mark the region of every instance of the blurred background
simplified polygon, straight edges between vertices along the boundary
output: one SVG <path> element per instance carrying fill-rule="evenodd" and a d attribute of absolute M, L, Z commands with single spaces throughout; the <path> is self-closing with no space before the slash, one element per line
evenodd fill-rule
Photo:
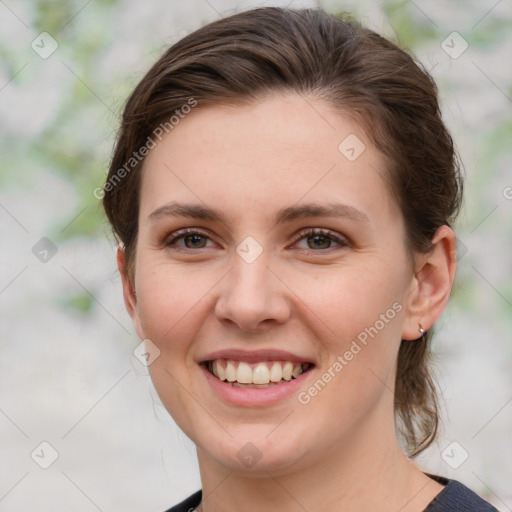
<path fill-rule="evenodd" d="M 512 177 L 512 0 L 419 1 L 327 0 L 310 1 L 236 2 L 225 0 L 151 0 L 84 0 L 52 1 L 0 0 L 0 464 L 0 511 L 58 510 L 118 512 L 135 511 L 161 512 L 200 488 L 194 445 L 179 430 L 160 403 L 146 369 L 133 352 L 139 343 L 123 305 L 120 280 L 115 265 L 115 244 L 93 190 L 103 185 L 123 103 L 143 74 L 170 44 L 210 21 L 257 6 L 320 7 L 331 12 L 350 11 L 371 28 L 391 38 L 420 58 L 437 82 L 445 118 L 458 147 L 466 172 L 466 199 L 457 229 L 460 255 L 457 282 L 450 305 L 439 323 L 434 345 L 439 386 L 443 393 L 442 431 L 438 442 L 417 461 L 424 470 L 460 480 L 504 512 L 512 510 Z"/>

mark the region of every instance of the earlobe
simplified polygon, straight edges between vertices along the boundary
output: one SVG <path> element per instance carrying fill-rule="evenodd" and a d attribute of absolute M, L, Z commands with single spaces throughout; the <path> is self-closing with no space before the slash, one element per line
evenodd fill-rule
<path fill-rule="evenodd" d="M 122 281 L 124 303 L 127 311 L 131 318 L 136 332 L 140 339 L 144 339 L 140 323 L 138 312 L 136 292 L 128 276 L 124 248 L 120 243 L 117 250 L 117 262 Z"/>
<path fill-rule="evenodd" d="M 407 302 L 407 316 L 402 328 L 402 339 L 413 340 L 420 338 L 419 326 L 426 331 L 431 328 L 441 315 L 449 299 L 455 276 L 457 260 L 456 238 L 454 232 L 450 227 L 443 225 L 436 232 L 432 241 L 433 247 L 427 254 L 420 254 L 417 258 L 417 265 L 411 285 Z"/>

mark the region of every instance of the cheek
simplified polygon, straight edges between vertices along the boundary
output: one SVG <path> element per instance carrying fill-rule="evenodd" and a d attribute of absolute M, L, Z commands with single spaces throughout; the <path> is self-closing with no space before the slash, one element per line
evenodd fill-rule
<path fill-rule="evenodd" d="M 329 305 L 326 301 L 324 310 L 320 307 L 322 321 L 329 325 L 331 331 L 328 338 L 324 336 L 322 340 L 326 354 L 315 381 L 296 398 L 303 406 L 307 417 L 316 419 L 314 423 L 322 425 L 323 436 L 329 437 L 357 428 L 378 406 L 384 399 L 388 411 L 392 409 L 393 392 L 396 358 L 400 342 L 401 322 L 403 307 L 400 301 L 395 300 L 397 295 L 377 286 L 370 295 L 362 284 L 351 286 L 351 281 L 344 281 L 345 293 L 330 294 L 332 301 Z"/>
<path fill-rule="evenodd" d="M 321 280 L 316 280 L 310 290 L 308 307 L 316 313 L 317 320 L 310 322 L 319 329 L 314 333 L 323 343 L 325 351 L 321 374 L 317 377 L 322 381 L 312 389 L 306 390 L 308 395 L 303 395 L 303 402 L 310 401 L 312 416 L 325 414 L 325 403 L 329 404 L 328 409 L 347 415 L 343 421 L 352 424 L 372 409 L 388 388 L 393 390 L 395 361 L 401 338 L 401 328 L 404 311 L 404 298 L 406 291 L 406 278 L 397 270 L 401 266 L 384 264 L 374 259 L 372 264 L 369 257 L 367 264 L 352 268 L 344 268 Z M 335 427 L 336 419 L 328 413 L 325 421 Z M 308 290 L 304 285 L 303 292 Z"/>
<path fill-rule="evenodd" d="M 149 367 L 150 375 L 155 388 L 163 404 L 172 415 L 177 424 L 186 432 L 190 431 L 190 426 L 195 420 L 197 413 L 187 391 L 191 389 L 192 382 L 189 377 L 195 370 L 195 363 L 190 354 L 190 347 L 193 340 L 197 338 L 197 333 L 200 323 L 197 319 L 199 312 L 205 305 L 201 301 L 212 285 L 205 281 L 205 276 L 199 276 L 168 265 L 149 265 L 144 268 L 141 263 L 138 276 L 140 285 L 137 290 L 138 302 L 138 311 L 141 327 L 145 338 L 149 338 L 160 349 L 160 354 Z"/>
<path fill-rule="evenodd" d="M 376 327 L 382 337 L 388 335 L 392 338 L 400 329 L 401 312 L 404 308 L 404 296 L 407 289 L 404 278 L 395 271 L 398 266 L 390 266 L 368 258 L 364 264 L 343 267 L 312 279 L 301 279 L 296 281 L 294 291 L 304 304 L 315 315 L 310 314 L 312 324 L 317 326 L 319 339 L 332 340 L 332 348 L 342 350 L 348 341 L 360 337 L 363 341 L 368 329 L 374 332 Z"/>
<path fill-rule="evenodd" d="M 215 281 L 210 274 L 202 272 L 192 272 L 176 265 L 172 266 L 167 263 L 153 263 L 142 259 L 139 268 L 137 293 L 138 299 L 138 310 L 141 323 L 145 336 L 152 339 L 162 351 L 170 348 L 169 344 L 176 348 L 175 341 L 186 338 L 185 333 L 191 326 L 191 321 L 202 307 L 202 302 L 206 297 L 209 290 L 214 286 Z"/>

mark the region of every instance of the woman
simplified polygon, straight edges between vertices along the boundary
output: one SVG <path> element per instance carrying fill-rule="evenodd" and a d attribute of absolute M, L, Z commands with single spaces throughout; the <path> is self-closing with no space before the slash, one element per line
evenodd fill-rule
<path fill-rule="evenodd" d="M 170 511 L 294 510 L 435 512 L 497 510 L 459 482 L 423 472 L 410 460 L 435 441 L 438 422 L 437 399 L 428 366 L 430 335 L 448 300 L 456 271 L 456 240 L 451 226 L 461 203 L 462 183 L 451 137 L 441 119 L 435 85 L 427 72 L 399 47 L 356 23 L 318 11 L 260 8 L 219 20 L 192 33 L 171 47 L 142 79 L 127 102 L 105 190 L 104 207 L 120 244 L 118 258 L 126 306 L 139 337 L 144 340 L 151 377 L 164 406 L 196 446 L 203 488 Z"/>

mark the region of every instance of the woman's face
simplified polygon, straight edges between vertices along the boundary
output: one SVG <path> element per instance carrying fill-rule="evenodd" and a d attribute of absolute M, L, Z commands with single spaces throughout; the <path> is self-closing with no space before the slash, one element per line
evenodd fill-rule
<path fill-rule="evenodd" d="M 144 162 L 135 266 L 135 297 L 124 279 L 125 297 L 139 337 L 150 340 L 161 351 L 150 367 L 151 378 L 163 403 L 182 430 L 196 443 L 200 456 L 229 469 L 239 471 L 272 471 L 279 474 L 323 460 L 327 455 L 355 449 L 394 434 L 393 399 L 396 355 L 408 321 L 408 297 L 416 282 L 406 253 L 403 217 L 386 188 L 384 160 L 358 126 L 321 101 L 292 94 L 272 97 L 248 107 L 211 107 L 195 109 L 152 149 Z"/>

